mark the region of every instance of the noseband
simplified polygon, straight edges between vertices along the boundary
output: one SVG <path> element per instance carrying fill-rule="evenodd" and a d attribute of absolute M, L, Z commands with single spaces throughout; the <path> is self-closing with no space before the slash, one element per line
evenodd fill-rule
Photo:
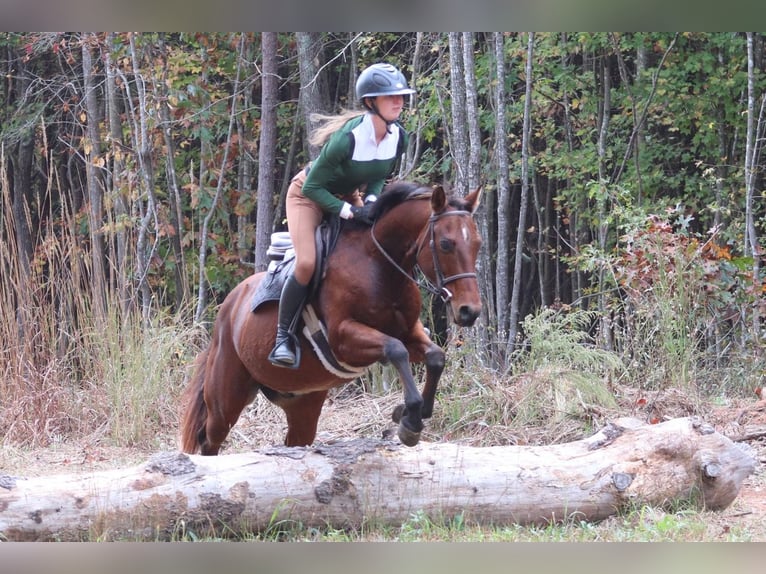
<path fill-rule="evenodd" d="M 375 222 L 371 229 L 371 236 L 375 245 L 384 257 L 401 273 L 410 280 L 430 293 L 439 296 L 445 303 L 452 298 L 452 292 L 446 288 L 446 285 L 459 279 L 468 278 L 476 278 L 476 273 L 472 272 L 460 273 L 445 277 L 437 255 L 435 235 L 435 223 L 440 219 L 447 216 L 471 216 L 470 212 L 462 210 L 444 212 L 440 214 L 431 215 L 428 222 L 428 237 L 433 259 L 433 264 L 436 277 L 436 285 L 430 281 L 417 263 L 420 254 L 424 246 L 425 236 L 418 243 L 418 248 L 415 255 L 416 262 L 414 270 L 419 270 L 424 281 L 420 281 L 405 271 L 385 250 L 376 238 L 374 232 Z"/>

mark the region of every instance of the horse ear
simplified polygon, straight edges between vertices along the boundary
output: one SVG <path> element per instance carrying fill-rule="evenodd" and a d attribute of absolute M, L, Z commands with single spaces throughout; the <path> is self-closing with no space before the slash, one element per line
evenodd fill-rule
<path fill-rule="evenodd" d="M 438 213 L 443 211 L 447 204 L 446 195 L 444 188 L 440 185 L 435 185 L 432 190 L 431 204 L 433 213 Z"/>
<path fill-rule="evenodd" d="M 475 213 L 479 206 L 483 190 L 483 187 L 479 187 L 465 197 L 466 204 L 469 210 L 472 214 Z"/>

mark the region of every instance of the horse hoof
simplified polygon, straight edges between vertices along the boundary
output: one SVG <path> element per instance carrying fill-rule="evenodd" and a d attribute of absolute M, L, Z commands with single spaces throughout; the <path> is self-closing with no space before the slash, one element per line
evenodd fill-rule
<path fill-rule="evenodd" d="M 393 422 L 398 423 L 399 423 L 402 417 L 405 408 L 405 404 L 398 404 L 394 409 L 391 416 Z"/>
<path fill-rule="evenodd" d="M 418 444 L 420 437 L 420 432 L 414 432 L 408 429 L 401 423 L 398 430 L 398 436 L 400 440 L 405 446 L 412 447 Z"/>

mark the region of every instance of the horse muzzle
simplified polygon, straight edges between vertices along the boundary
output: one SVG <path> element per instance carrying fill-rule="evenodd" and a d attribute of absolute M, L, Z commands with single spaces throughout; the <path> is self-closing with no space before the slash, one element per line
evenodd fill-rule
<path fill-rule="evenodd" d="M 472 327 L 481 312 L 481 307 L 477 307 L 472 305 L 462 305 L 456 310 L 453 309 L 453 315 L 454 321 L 458 326 L 465 327 Z"/>

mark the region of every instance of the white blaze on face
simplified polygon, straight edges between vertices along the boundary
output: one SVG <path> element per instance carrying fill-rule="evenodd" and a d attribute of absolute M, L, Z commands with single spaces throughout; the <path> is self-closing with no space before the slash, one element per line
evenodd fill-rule
<path fill-rule="evenodd" d="M 466 223 L 462 223 L 461 228 L 462 233 L 464 242 L 468 242 L 470 239 L 470 235 L 468 227 Z"/>

